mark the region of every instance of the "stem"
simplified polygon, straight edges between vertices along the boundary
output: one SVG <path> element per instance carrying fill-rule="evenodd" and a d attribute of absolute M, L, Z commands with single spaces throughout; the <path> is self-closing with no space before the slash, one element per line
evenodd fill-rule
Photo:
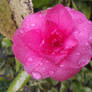
<path fill-rule="evenodd" d="M 8 92 L 16 92 L 20 90 L 30 79 L 30 76 L 24 71 L 23 71 L 18 74 L 18 75 L 13 81 L 10 85 L 7 91 Z"/>

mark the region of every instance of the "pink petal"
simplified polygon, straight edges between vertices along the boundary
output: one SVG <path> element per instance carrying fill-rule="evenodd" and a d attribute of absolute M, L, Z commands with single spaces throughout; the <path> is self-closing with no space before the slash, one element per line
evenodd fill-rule
<path fill-rule="evenodd" d="M 46 19 L 46 20 L 51 21 L 57 24 L 58 26 L 62 31 L 64 33 L 67 35 L 69 35 L 73 30 L 74 32 L 75 26 L 71 16 L 68 12 L 66 8 L 65 10 L 65 7 L 63 5 L 59 4 L 57 5 L 52 8 L 47 10 Z"/>
<path fill-rule="evenodd" d="M 25 70 L 31 75 L 32 75 L 34 79 L 39 79 L 37 80 L 49 77 L 49 73 L 50 71 L 53 72 L 56 67 L 55 66 L 55 65 L 48 60 L 39 56 L 33 52 L 31 50 L 30 53 L 27 57 L 25 61 L 24 66 Z M 37 76 L 36 77 L 36 75 L 37 75 Z"/>
<path fill-rule="evenodd" d="M 42 12 L 38 12 L 38 13 L 31 14 L 29 15 L 23 20 L 22 27 L 22 28 L 26 31 L 24 32 L 29 31 L 33 29 L 40 29 L 44 30 L 44 26 L 45 22 L 44 24 L 45 20 L 44 22 L 44 16 L 40 13 Z"/>

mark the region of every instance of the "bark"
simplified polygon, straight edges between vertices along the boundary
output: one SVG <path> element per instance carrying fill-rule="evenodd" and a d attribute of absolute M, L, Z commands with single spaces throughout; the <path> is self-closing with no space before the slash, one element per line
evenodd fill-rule
<path fill-rule="evenodd" d="M 1 33 L 9 39 L 12 39 L 12 37 L 14 33 L 16 30 L 16 28 L 20 27 L 23 19 L 29 14 L 33 12 L 33 9 L 32 0 L 0 0 L 0 33 Z"/>

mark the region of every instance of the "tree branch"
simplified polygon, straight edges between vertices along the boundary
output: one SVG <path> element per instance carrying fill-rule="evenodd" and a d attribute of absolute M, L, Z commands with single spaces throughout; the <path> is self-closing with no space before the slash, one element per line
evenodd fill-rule
<path fill-rule="evenodd" d="M 32 0 L 0 0 L 0 33 L 1 33 L 9 39 L 12 39 L 12 37 L 14 33 L 16 30 L 16 28 L 20 27 L 21 24 L 23 19 L 29 14 L 33 12 L 33 9 Z"/>

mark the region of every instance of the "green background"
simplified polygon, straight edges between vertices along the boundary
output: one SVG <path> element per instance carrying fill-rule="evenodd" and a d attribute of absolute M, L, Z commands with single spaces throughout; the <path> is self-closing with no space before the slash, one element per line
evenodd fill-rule
<path fill-rule="evenodd" d="M 0 33 L 0 92 L 92 92 L 92 61 L 86 66 L 75 76 L 72 79 L 61 82 L 58 82 L 49 78 L 47 79 L 42 80 L 38 81 L 33 79 L 23 71 L 23 67 L 15 58 L 12 51 L 12 41 L 9 40 L 2 35 Z M 59 3 L 61 3 L 72 8 L 74 8 L 79 11 L 83 12 L 89 20 L 92 20 L 92 0 L 33 0 L 34 12 L 36 12 L 40 10 L 43 10 L 49 7 L 51 7 Z M 16 85 L 20 87 L 17 90 L 16 87 L 15 89 Z M 20 84 L 17 85 L 18 81 Z M 24 75 L 26 77 L 21 77 Z M 22 83 L 19 82 L 22 80 Z"/>

